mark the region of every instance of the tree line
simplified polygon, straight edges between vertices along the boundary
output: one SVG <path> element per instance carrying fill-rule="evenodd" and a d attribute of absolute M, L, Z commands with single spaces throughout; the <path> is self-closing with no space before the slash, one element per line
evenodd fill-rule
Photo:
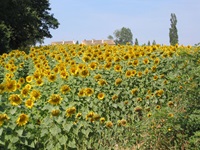
<path fill-rule="evenodd" d="M 1 0 L 0 5 L 0 54 L 7 52 L 8 52 L 13 49 L 24 49 L 37 43 L 42 43 L 44 38 L 51 38 L 52 36 L 49 30 L 50 28 L 54 29 L 58 28 L 59 24 L 58 20 L 49 12 L 51 10 L 49 1 L 47 0 Z"/>
<path fill-rule="evenodd" d="M 128 28 L 123 27 L 119 30 L 115 30 L 113 34 L 115 36 L 110 35 L 109 34 L 108 39 L 114 40 L 116 44 L 120 44 L 123 45 L 128 43 L 130 44 L 139 45 L 138 39 L 136 37 L 135 40 L 134 44 L 133 42 L 133 35 L 130 29 Z M 171 13 L 171 19 L 170 17 L 171 26 L 169 30 L 169 37 L 170 45 L 174 45 L 178 44 L 178 31 L 176 26 L 177 24 L 177 19 L 175 14 L 173 13 Z M 156 45 L 156 41 L 154 40 L 153 39 L 152 45 Z M 151 45 L 150 41 L 148 41 L 147 45 Z M 145 45 L 147 44 L 142 44 Z"/>
<path fill-rule="evenodd" d="M 48 0 L 2 0 L 0 3 L 0 55 L 4 53 L 8 52 L 14 49 L 18 49 L 25 50 L 32 46 L 36 45 L 36 43 L 43 43 L 44 38 L 51 38 L 52 36 L 49 29 L 55 29 L 59 27 L 59 23 L 57 19 L 50 13 L 51 7 L 50 9 L 50 4 Z M 113 39 L 116 44 L 128 44 L 126 43 L 132 44 L 139 45 L 138 39 L 136 38 L 133 44 L 133 34 L 129 28 L 122 27 L 120 30 L 114 30 L 114 37 L 109 34 L 108 39 Z M 170 42 L 171 45 L 175 45 L 178 41 L 178 37 L 176 25 L 177 23 L 176 14 L 171 14 L 171 26 L 169 34 Z M 151 44 L 156 44 L 155 39 Z M 150 41 L 148 41 L 148 45 L 151 45 Z"/>

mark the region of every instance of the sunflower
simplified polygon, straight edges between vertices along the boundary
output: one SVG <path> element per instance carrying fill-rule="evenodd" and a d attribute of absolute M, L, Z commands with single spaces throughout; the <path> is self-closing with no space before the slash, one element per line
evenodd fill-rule
<path fill-rule="evenodd" d="M 40 98 L 41 94 L 42 93 L 38 90 L 34 90 L 36 89 L 32 90 L 30 94 L 33 99 L 36 100 Z"/>
<path fill-rule="evenodd" d="M 72 115 L 76 113 L 76 108 L 75 107 L 71 107 L 67 109 L 66 110 L 66 115 L 67 117 L 71 117 Z"/>
<path fill-rule="evenodd" d="M 118 95 L 114 94 L 112 97 L 112 99 L 114 102 L 117 98 L 118 100 Z"/>
<path fill-rule="evenodd" d="M 85 78 L 85 77 L 89 76 L 89 71 L 86 69 L 84 69 L 80 71 L 80 76 Z"/>
<path fill-rule="evenodd" d="M 82 61 L 85 62 L 89 62 L 91 58 L 88 56 L 84 56 L 83 58 L 82 56 Z"/>
<path fill-rule="evenodd" d="M 168 116 L 168 117 L 173 118 L 174 116 L 174 114 L 173 113 L 169 113 Z"/>
<path fill-rule="evenodd" d="M 58 116 L 60 114 L 60 110 L 56 109 L 54 110 L 52 110 L 51 113 L 52 116 Z"/>
<path fill-rule="evenodd" d="M 0 84 L 0 94 L 4 93 L 5 92 L 6 88 L 4 84 Z"/>
<path fill-rule="evenodd" d="M 76 115 L 76 119 L 81 117 L 82 115 L 82 113 L 77 113 Z"/>
<path fill-rule="evenodd" d="M 150 114 L 149 112 L 147 115 L 148 118 L 152 116 L 151 112 Z"/>
<path fill-rule="evenodd" d="M 41 76 L 39 71 L 35 71 L 33 75 L 33 78 L 37 80 L 37 78 L 38 80 Z"/>
<path fill-rule="evenodd" d="M 161 106 L 159 105 L 157 105 L 156 108 L 158 110 L 160 110 Z"/>
<path fill-rule="evenodd" d="M 142 111 L 142 107 L 140 106 L 136 106 L 134 109 L 135 112 L 141 112 Z"/>
<path fill-rule="evenodd" d="M 129 78 L 132 76 L 132 71 L 131 70 L 127 70 L 125 74 L 126 77 Z"/>
<path fill-rule="evenodd" d="M 61 86 L 60 90 L 62 94 L 66 94 L 68 91 L 69 93 L 71 89 L 70 88 L 68 85 L 65 85 Z"/>
<path fill-rule="evenodd" d="M 158 65 L 160 61 L 160 60 L 157 56 L 154 61 L 154 64 Z"/>
<path fill-rule="evenodd" d="M 125 60 L 128 60 L 130 56 L 127 54 L 123 56 L 124 61 Z"/>
<path fill-rule="evenodd" d="M 111 62 L 108 62 L 104 65 L 104 69 L 109 70 L 110 70 L 111 66 L 112 68 L 112 63 Z"/>
<path fill-rule="evenodd" d="M 111 121 L 107 121 L 106 123 L 106 127 L 110 128 L 113 127 L 113 123 Z"/>
<path fill-rule="evenodd" d="M 49 76 L 48 74 L 48 79 L 50 82 L 54 82 L 56 79 L 56 74 L 50 74 Z"/>
<path fill-rule="evenodd" d="M 8 118 L 7 114 L 0 114 L 0 125 L 1 127 L 4 122 L 5 121 L 9 120 L 9 116 Z"/>
<path fill-rule="evenodd" d="M 26 88 L 30 90 L 32 87 L 30 84 L 26 84 L 25 87 Z"/>
<path fill-rule="evenodd" d="M 78 69 L 81 70 L 86 69 L 86 65 L 81 63 L 79 64 L 78 65 Z"/>
<path fill-rule="evenodd" d="M 21 104 L 22 100 L 18 94 L 13 94 L 9 96 L 9 100 L 12 105 L 16 106 L 20 104 Z"/>
<path fill-rule="evenodd" d="M 156 91 L 156 95 L 159 97 L 161 97 L 164 92 L 165 91 L 161 89 Z"/>
<path fill-rule="evenodd" d="M 95 113 L 92 111 L 90 111 L 86 116 L 86 120 L 90 119 L 88 118 L 93 118 L 93 117 Z"/>
<path fill-rule="evenodd" d="M 92 70 L 95 70 L 97 67 L 97 63 L 96 62 L 92 62 L 89 64 L 89 68 Z"/>
<path fill-rule="evenodd" d="M 98 94 L 98 98 L 99 100 L 103 100 L 105 96 L 106 95 L 102 92 Z"/>
<path fill-rule="evenodd" d="M 123 120 L 120 120 L 120 125 L 122 126 L 126 126 L 127 122 L 125 119 L 121 119 Z"/>
<path fill-rule="evenodd" d="M 29 99 L 25 102 L 25 106 L 30 109 L 33 107 L 34 103 L 35 102 L 31 99 Z"/>
<path fill-rule="evenodd" d="M 103 117 L 100 118 L 100 123 L 104 123 L 105 122 L 105 118 Z"/>
<path fill-rule="evenodd" d="M 17 120 L 16 122 L 18 126 L 21 126 L 26 125 L 29 119 L 28 115 L 27 115 L 23 113 L 21 114 L 20 115 Z"/>
<path fill-rule="evenodd" d="M 147 58 L 146 57 L 143 61 L 144 64 L 148 64 L 149 63 L 149 59 Z"/>
<path fill-rule="evenodd" d="M 135 88 L 131 90 L 131 94 L 134 94 L 132 95 L 136 94 L 136 93 L 138 90 L 139 89 Z"/>
<path fill-rule="evenodd" d="M 144 71 L 144 73 L 146 76 L 149 72 L 149 69 L 147 67 Z"/>
<path fill-rule="evenodd" d="M 36 80 L 36 85 L 41 86 L 45 83 L 43 82 L 42 78 L 40 78 Z"/>
<path fill-rule="evenodd" d="M 95 121 L 97 121 L 101 118 L 99 114 L 94 114 L 93 118 L 91 118 Z"/>
<path fill-rule="evenodd" d="M 85 89 L 81 89 L 78 94 L 79 97 L 81 97 L 85 96 Z"/>
<path fill-rule="evenodd" d="M 11 92 L 16 91 L 16 86 L 17 82 L 14 80 L 7 80 L 5 84 L 6 89 L 5 87 L 5 89 L 7 92 Z"/>
<path fill-rule="evenodd" d="M 28 96 L 29 92 L 29 88 L 24 87 L 21 91 L 21 95 L 24 97 Z"/>
<path fill-rule="evenodd" d="M 138 67 L 139 62 L 136 58 L 132 63 L 132 65 L 136 67 L 137 65 Z"/>
<path fill-rule="evenodd" d="M 18 81 L 18 83 L 22 84 L 21 85 L 25 83 L 25 79 L 24 78 L 20 78 Z"/>
<path fill-rule="evenodd" d="M 132 76 L 135 76 L 137 72 L 136 70 L 132 70 Z"/>
<path fill-rule="evenodd" d="M 95 80 L 98 80 L 102 78 L 103 77 L 99 74 L 97 74 L 94 76 Z"/>
<path fill-rule="evenodd" d="M 170 101 L 167 103 L 168 107 L 173 107 L 174 105 L 175 104 L 171 101 Z"/>
<path fill-rule="evenodd" d="M 158 79 L 158 76 L 156 74 L 153 78 L 154 81 Z"/>
<path fill-rule="evenodd" d="M 60 72 L 60 77 L 63 79 L 68 79 L 69 76 L 68 72 L 63 70 L 63 71 Z"/>
<path fill-rule="evenodd" d="M 57 66 L 53 68 L 53 71 L 56 75 L 59 71 L 59 67 Z"/>
<path fill-rule="evenodd" d="M 117 78 L 115 81 L 115 85 L 118 86 L 122 81 L 122 79 L 121 78 Z"/>
<path fill-rule="evenodd" d="M 142 100 L 142 98 L 138 97 L 137 100 L 139 102 L 143 101 Z"/>
<path fill-rule="evenodd" d="M 122 70 L 122 66 L 118 64 L 119 65 L 115 65 L 114 68 L 114 70 L 117 72 L 121 72 Z"/>
<path fill-rule="evenodd" d="M 86 96 L 91 96 L 94 92 L 95 91 L 91 88 L 85 88 L 85 91 L 84 89 L 85 93 Z"/>
<path fill-rule="evenodd" d="M 107 84 L 106 80 L 102 79 L 101 78 L 98 82 L 99 85 L 102 86 Z"/>
<path fill-rule="evenodd" d="M 157 68 L 158 67 L 154 66 L 151 68 L 152 72 L 155 72 Z"/>
<path fill-rule="evenodd" d="M 75 76 L 79 74 L 79 72 L 78 67 L 74 66 L 71 66 L 70 69 L 70 74 L 74 75 Z"/>
<path fill-rule="evenodd" d="M 49 98 L 48 102 L 53 105 L 57 105 L 61 103 L 62 99 L 62 97 L 58 94 L 53 94 L 52 96 L 51 94 L 50 100 Z"/>
<path fill-rule="evenodd" d="M 140 71 L 139 72 L 138 70 L 137 75 L 139 78 L 142 76 L 142 72 Z"/>

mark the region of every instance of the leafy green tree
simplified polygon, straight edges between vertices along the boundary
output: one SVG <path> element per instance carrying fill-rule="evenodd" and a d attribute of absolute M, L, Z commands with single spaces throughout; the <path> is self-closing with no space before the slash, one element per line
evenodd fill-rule
<path fill-rule="evenodd" d="M 134 44 L 136 45 L 139 45 L 138 39 L 136 37 L 135 42 Z"/>
<path fill-rule="evenodd" d="M 156 45 L 156 41 L 154 40 L 153 39 L 152 45 Z"/>
<path fill-rule="evenodd" d="M 112 35 L 110 35 L 107 37 L 109 40 L 113 40 L 114 39 Z"/>
<path fill-rule="evenodd" d="M 149 40 L 147 45 L 150 46 L 151 44 Z"/>
<path fill-rule="evenodd" d="M 171 13 L 171 19 L 170 17 L 171 24 L 171 28 L 169 29 L 169 33 L 170 45 L 174 45 L 178 44 L 178 31 L 176 26 L 177 24 L 177 19 L 175 14 L 173 13 Z"/>
<path fill-rule="evenodd" d="M 51 10 L 49 1 L 47 0 L 6 0 L 0 2 L 0 34 L 1 38 L 0 43 L 0 54 L 7 52 L 12 49 L 25 48 L 29 46 L 34 45 L 39 42 L 39 43 L 43 42 L 44 37 L 45 38 L 51 38 L 52 36 L 49 30 L 50 28 L 54 29 L 58 28 L 59 24 L 57 19 L 49 12 Z"/>
<path fill-rule="evenodd" d="M 128 43 L 133 44 L 133 40 L 132 42 L 133 38 L 133 35 L 130 29 L 128 28 L 123 27 L 119 30 L 115 30 L 114 34 L 115 40 L 114 40 L 116 44 L 119 44 L 124 45 Z"/>

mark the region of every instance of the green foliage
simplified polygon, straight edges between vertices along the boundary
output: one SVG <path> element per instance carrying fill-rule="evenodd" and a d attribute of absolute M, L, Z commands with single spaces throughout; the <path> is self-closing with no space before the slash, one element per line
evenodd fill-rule
<path fill-rule="evenodd" d="M 133 35 L 130 29 L 128 28 L 123 27 L 119 30 L 115 30 L 114 35 L 115 39 L 115 43 L 117 44 L 126 45 L 128 43 L 133 44 L 133 40 L 132 42 L 133 38 Z"/>
<path fill-rule="evenodd" d="M 171 45 L 175 45 L 178 44 L 178 31 L 176 26 L 177 24 L 177 19 L 175 14 L 173 13 L 172 12 L 170 20 L 171 22 L 171 28 L 169 30 L 169 35 L 170 43 Z"/>
<path fill-rule="evenodd" d="M 39 0 L 5 0 L 7 1 L 2 1 L 0 4 L 0 34 L 1 38 L 0 45 L 0 54 L 11 50 L 14 49 L 22 48 L 26 49 L 27 46 L 35 45 L 37 42 L 41 42 L 45 38 L 51 38 L 52 36 L 49 30 L 50 28 L 54 29 L 58 28 L 59 23 L 58 23 L 57 19 L 54 18 L 52 14 L 49 13 L 50 9 L 49 4 L 50 6 L 49 1 L 45 0 L 37 1 Z"/>
<path fill-rule="evenodd" d="M 134 44 L 136 45 L 139 45 L 138 39 L 136 37 L 135 42 Z"/>
<path fill-rule="evenodd" d="M 66 80 L 59 77 L 59 73 L 56 75 L 57 79 L 53 82 L 48 81 L 47 76 L 43 75 L 44 84 L 41 86 L 37 86 L 34 79 L 30 84 L 32 84 L 32 90 L 36 89 L 42 92 L 40 98 L 35 101 L 34 106 L 30 109 L 26 108 L 24 104 L 28 97 L 23 97 L 23 103 L 17 106 L 11 106 L 8 98 L 10 94 L 21 94 L 21 89 L 19 89 L 11 93 L 7 92 L 0 93 L 0 114 L 6 113 L 10 118 L 0 126 L 0 149 L 51 149 L 78 149 L 82 150 L 87 149 L 126 149 L 167 149 L 198 149 L 199 144 L 200 118 L 199 120 L 200 96 L 200 66 L 200 49 L 197 47 L 184 47 L 168 46 L 162 47 L 158 45 L 140 47 L 127 45 L 113 46 L 120 51 L 113 51 L 120 54 L 121 61 L 117 62 L 113 62 L 113 65 L 122 65 L 122 71 L 116 72 L 113 66 L 110 70 L 99 68 L 95 70 L 90 70 L 90 75 L 84 78 L 77 75 L 70 75 Z M 101 49 L 101 54 L 114 47 L 105 45 L 96 49 L 95 46 L 86 47 L 81 45 L 69 46 L 70 45 L 34 48 L 29 55 L 18 51 L 13 51 L 0 57 L 6 65 L 12 59 L 16 59 L 13 63 L 17 66 L 22 63 L 24 64 L 14 72 L 13 80 L 17 80 L 33 74 L 35 71 L 34 60 L 41 58 L 41 62 L 45 58 L 49 68 L 53 68 L 59 64 L 60 66 L 60 61 L 55 58 L 58 56 L 62 56 L 65 49 L 71 56 L 70 47 L 73 53 L 85 50 L 91 53 L 94 51 Z M 28 114 L 30 119 L 26 125 L 19 127 L 16 123 L 18 116 L 21 112 Z M 50 95 L 55 93 L 60 94 L 63 99 L 61 103 L 57 105 L 51 105 L 48 101 Z M 134 56 L 138 52 L 146 52 L 145 54 L 137 57 L 125 59 L 121 53 L 131 49 L 136 50 Z M 82 89 L 87 87 L 94 88 L 94 93 L 90 96 L 78 96 L 78 92 Z M 107 81 L 106 85 L 100 86 L 94 78 L 95 74 L 101 74 L 103 79 Z M 59 88 L 66 83 L 72 89 L 68 93 L 62 94 Z M 137 73 L 141 71 L 142 75 L 136 75 L 129 77 L 125 75 L 127 70 L 137 70 Z M 76 113 L 69 117 L 66 116 L 66 109 L 74 106 L 76 109 Z M 95 120 L 87 114 L 99 116 L 105 118 L 105 122 L 101 122 L 99 119 Z M 9 73 L 8 69 L 1 67 L 0 77 L 4 76 Z M 99 92 L 104 92 L 106 95 L 103 100 L 99 100 L 97 96 Z M 74 57 L 72 54 L 72 61 L 83 63 L 81 57 Z M 59 109 L 61 113 L 57 116 L 52 116 L 52 110 Z M 127 64 L 137 59 L 140 63 L 135 66 Z M 114 85 L 117 78 L 121 78 L 122 82 L 118 85 Z M 70 63 L 67 64 L 65 69 L 70 70 Z M 104 61 L 99 61 L 99 66 L 104 65 Z M 23 83 L 22 88 L 29 83 Z M 122 121 L 126 121 L 124 125 L 120 124 Z M 111 96 L 117 95 L 116 100 Z M 75 116 L 79 113 L 81 113 L 80 117 Z M 136 88 L 136 92 L 130 92 Z M 6 76 L 2 81 L 6 81 Z M 151 53 L 147 52 L 151 49 Z M 55 57 L 51 57 L 54 53 Z M 145 59 L 149 61 L 144 62 Z"/>

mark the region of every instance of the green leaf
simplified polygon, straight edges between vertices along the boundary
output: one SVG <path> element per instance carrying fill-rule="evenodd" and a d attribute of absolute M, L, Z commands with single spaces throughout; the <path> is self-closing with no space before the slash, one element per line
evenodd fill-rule
<path fill-rule="evenodd" d="M 10 114 L 12 115 L 16 112 L 17 108 L 16 107 L 10 110 Z"/>
<path fill-rule="evenodd" d="M 54 136 L 55 136 L 62 131 L 61 130 L 58 126 L 56 126 L 52 127 L 54 128 L 50 128 L 50 133 Z"/>
<path fill-rule="evenodd" d="M 2 135 L 3 129 L 4 128 L 0 128 L 0 137 Z"/>
<path fill-rule="evenodd" d="M 65 135 L 63 136 L 58 139 L 61 145 L 67 144 L 66 143 L 68 139 L 69 138 Z"/>
<path fill-rule="evenodd" d="M 19 141 L 19 137 L 13 136 L 12 137 L 10 140 L 12 143 L 15 143 Z"/>
<path fill-rule="evenodd" d="M 76 148 L 76 143 L 74 139 L 71 141 L 69 141 L 68 146 L 71 148 Z"/>
<path fill-rule="evenodd" d="M 23 129 L 20 129 L 16 131 L 20 137 L 21 135 L 22 137 L 23 131 Z"/>
<path fill-rule="evenodd" d="M 48 130 L 47 129 L 43 129 L 42 131 L 41 129 L 41 137 L 46 136 L 44 135 L 48 134 Z"/>
<path fill-rule="evenodd" d="M 72 122 L 71 124 L 67 124 L 63 126 L 64 130 L 67 130 L 65 131 L 69 132 L 73 125 Z"/>

